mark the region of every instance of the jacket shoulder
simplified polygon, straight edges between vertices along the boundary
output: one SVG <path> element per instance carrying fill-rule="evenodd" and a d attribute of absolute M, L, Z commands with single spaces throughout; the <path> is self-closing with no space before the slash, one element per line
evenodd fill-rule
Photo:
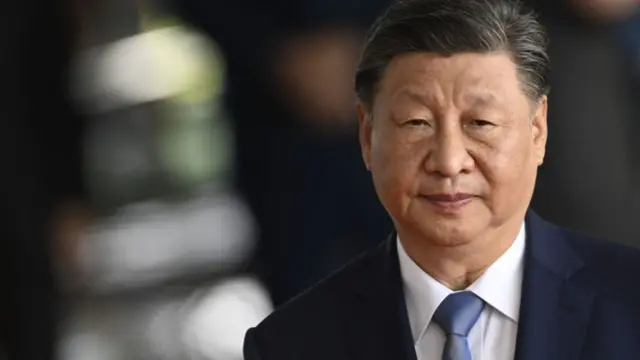
<path fill-rule="evenodd" d="M 637 307 L 636 303 L 640 303 L 640 287 L 634 286 L 640 273 L 640 249 L 605 239 L 580 235 L 574 232 L 568 231 L 566 237 L 574 250 L 579 254 L 584 263 L 582 275 L 583 280 L 599 293 L 601 299 L 608 299 L 620 304 L 627 304 Z"/>
<path fill-rule="evenodd" d="M 605 239 L 595 237 L 585 236 L 569 230 L 563 230 L 568 240 L 572 247 L 584 260 L 587 266 L 597 269 L 606 273 L 611 272 L 615 272 L 622 276 L 626 273 L 630 276 L 634 276 L 636 271 L 640 270 L 640 249 Z"/>

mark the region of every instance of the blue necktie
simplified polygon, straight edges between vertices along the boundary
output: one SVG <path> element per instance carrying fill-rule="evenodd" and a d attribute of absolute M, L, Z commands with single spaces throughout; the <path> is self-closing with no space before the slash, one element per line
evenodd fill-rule
<path fill-rule="evenodd" d="M 471 292 L 466 291 L 451 294 L 443 301 L 437 309 L 434 315 L 434 320 L 443 330 L 446 334 L 447 338 L 442 356 L 442 360 L 472 360 L 471 354 L 467 338 L 469 332 L 478 319 L 485 305 L 484 301 Z"/>

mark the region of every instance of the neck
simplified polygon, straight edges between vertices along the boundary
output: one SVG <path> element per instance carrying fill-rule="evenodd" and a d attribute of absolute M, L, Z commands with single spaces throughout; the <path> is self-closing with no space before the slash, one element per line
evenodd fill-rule
<path fill-rule="evenodd" d="M 431 241 L 423 236 L 412 236 L 399 233 L 402 244 L 410 258 L 424 271 L 438 281 L 452 290 L 464 290 L 476 280 L 501 256 L 506 252 L 516 239 L 522 225 L 521 222 L 516 224 L 506 224 L 500 228 L 492 229 L 472 240 L 456 246 L 447 246 L 439 245 L 437 241 Z"/>

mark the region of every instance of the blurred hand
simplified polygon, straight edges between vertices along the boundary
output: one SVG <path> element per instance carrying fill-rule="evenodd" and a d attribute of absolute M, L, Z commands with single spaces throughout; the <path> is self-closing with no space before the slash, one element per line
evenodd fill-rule
<path fill-rule="evenodd" d="M 569 0 L 570 5 L 577 10 L 580 14 L 596 20 L 614 20 L 624 18 L 640 10 L 640 0 Z"/>
<path fill-rule="evenodd" d="M 329 29 L 310 34 L 291 37 L 282 43 L 276 54 L 275 63 L 276 87 L 285 103 L 299 119 L 318 129 L 333 132 L 340 132 L 353 127 L 355 115 L 355 97 L 353 82 L 361 44 L 360 34 L 354 31 L 339 29 Z"/>

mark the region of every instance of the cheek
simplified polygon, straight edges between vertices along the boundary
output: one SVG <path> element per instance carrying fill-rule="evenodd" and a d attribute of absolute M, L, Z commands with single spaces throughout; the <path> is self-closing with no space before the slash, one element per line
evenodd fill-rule
<path fill-rule="evenodd" d="M 372 139 L 371 156 L 371 169 L 374 181 L 379 188 L 385 192 L 402 193 L 412 192 L 417 189 L 417 185 L 422 162 L 422 152 L 421 147 L 417 144 L 412 144 L 405 142 L 399 141 L 393 136 L 374 135 Z"/>
<path fill-rule="evenodd" d="M 520 160 L 521 154 L 512 152 L 496 151 L 492 151 L 485 157 L 484 166 L 484 172 L 489 182 L 493 185 L 505 185 L 515 182 L 520 175 L 523 169 L 522 164 Z"/>
<path fill-rule="evenodd" d="M 525 194 L 525 188 L 528 194 L 530 183 L 535 176 L 535 166 L 531 160 L 531 155 L 532 147 L 523 139 L 514 136 L 499 145 L 486 150 L 480 157 L 478 164 L 483 174 L 491 189 L 491 200 L 498 203 L 519 201 L 519 193 Z M 534 169 L 532 175 L 532 164 Z"/>

